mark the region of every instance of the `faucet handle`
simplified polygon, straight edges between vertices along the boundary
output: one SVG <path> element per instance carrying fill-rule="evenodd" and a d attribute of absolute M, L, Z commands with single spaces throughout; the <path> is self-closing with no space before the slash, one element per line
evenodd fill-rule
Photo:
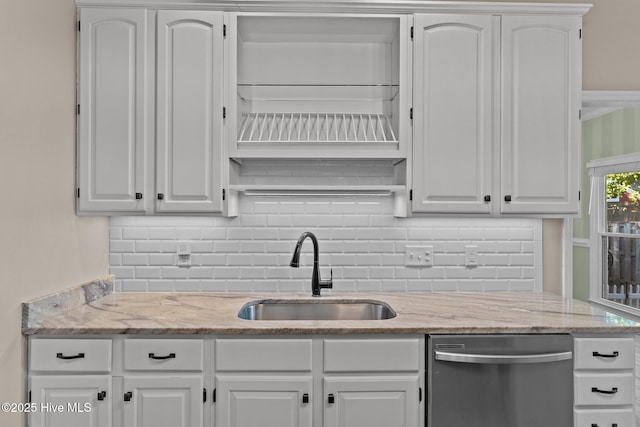
<path fill-rule="evenodd" d="M 333 272 L 331 268 L 330 273 L 330 279 L 328 280 L 320 280 L 319 286 L 322 288 L 332 289 L 333 285 Z"/>

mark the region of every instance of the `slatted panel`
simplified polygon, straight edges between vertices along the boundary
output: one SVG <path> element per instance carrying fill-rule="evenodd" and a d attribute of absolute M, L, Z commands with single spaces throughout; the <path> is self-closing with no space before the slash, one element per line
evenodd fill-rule
<path fill-rule="evenodd" d="M 397 143 L 397 138 L 393 130 L 388 116 L 383 114 L 321 113 L 248 113 L 243 115 L 243 119 L 238 138 L 238 142 L 267 143 L 337 142 L 346 143 Z"/>

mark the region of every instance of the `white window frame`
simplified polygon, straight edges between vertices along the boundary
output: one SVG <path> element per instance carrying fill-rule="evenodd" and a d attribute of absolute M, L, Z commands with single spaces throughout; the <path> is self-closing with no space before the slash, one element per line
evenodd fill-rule
<path fill-rule="evenodd" d="M 590 220 L 590 301 L 594 302 L 619 311 L 639 316 L 640 309 L 631 307 L 605 299 L 603 295 L 603 275 L 604 271 L 602 238 L 610 234 L 606 227 L 606 176 L 610 174 L 640 171 L 640 152 L 592 160 L 587 166 L 591 180 L 590 209 L 589 207 Z M 637 238 L 638 235 L 626 235 L 623 237 Z"/>

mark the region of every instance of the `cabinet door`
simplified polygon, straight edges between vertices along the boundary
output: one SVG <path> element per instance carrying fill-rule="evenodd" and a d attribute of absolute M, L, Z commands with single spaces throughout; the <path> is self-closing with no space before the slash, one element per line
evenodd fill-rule
<path fill-rule="evenodd" d="M 60 375 L 52 375 L 50 376 L 34 376 L 30 378 L 32 402 L 36 405 L 36 409 L 30 413 L 30 427 L 65 427 L 72 426 L 95 427 L 111 427 L 112 398 L 111 381 L 110 376 Z"/>
<path fill-rule="evenodd" d="M 506 213 L 538 213 L 567 214 L 578 213 L 579 195 L 579 170 L 581 131 L 579 115 L 581 106 L 581 59 L 580 18 L 569 16 L 504 16 L 502 22 L 502 179 L 501 212 Z"/>
<path fill-rule="evenodd" d="M 266 426 L 289 427 L 312 427 L 312 410 L 311 399 L 312 379 L 308 376 L 256 376 L 234 377 L 222 376 L 217 378 L 216 427 L 245 427 Z"/>
<path fill-rule="evenodd" d="M 223 16 L 221 12 L 201 11 L 159 11 L 157 25 L 157 181 L 157 210 L 169 212 L 220 212 L 222 208 L 222 124 L 223 92 Z"/>
<path fill-rule="evenodd" d="M 124 427 L 155 427 L 160 426 L 183 427 L 203 427 L 203 377 L 124 377 Z"/>
<path fill-rule="evenodd" d="M 414 93 L 413 200 L 413 212 L 451 212 L 488 213 L 491 209 L 492 166 L 493 68 L 494 49 L 493 26 L 494 18 L 490 16 L 438 15 L 426 15 L 420 14 L 415 16 L 414 31 Z"/>
<path fill-rule="evenodd" d="M 80 9 L 79 53 L 78 178 L 79 193 L 78 210 L 82 212 L 145 212 L 145 168 L 147 143 L 146 120 L 150 119 L 147 106 L 146 15 L 143 9 Z"/>
<path fill-rule="evenodd" d="M 418 376 L 326 377 L 324 383 L 325 427 L 386 427 L 390 426 L 399 427 L 416 427 L 420 425 L 420 394 Z"/>

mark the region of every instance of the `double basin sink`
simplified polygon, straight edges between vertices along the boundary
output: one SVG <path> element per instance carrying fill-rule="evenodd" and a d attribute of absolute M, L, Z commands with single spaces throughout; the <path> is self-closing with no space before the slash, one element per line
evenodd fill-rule
<path fill-rule="evenodd" d="M 396 314 L 392 308 L 382 301 L 368 300 L 324 300 L 320 299 L 304 300 L 275 300 L 261 300 L 249 302 L 242 307 L 238 314 L 238 318 L 249 320 L 382 320 L 394 318 Z"/>

